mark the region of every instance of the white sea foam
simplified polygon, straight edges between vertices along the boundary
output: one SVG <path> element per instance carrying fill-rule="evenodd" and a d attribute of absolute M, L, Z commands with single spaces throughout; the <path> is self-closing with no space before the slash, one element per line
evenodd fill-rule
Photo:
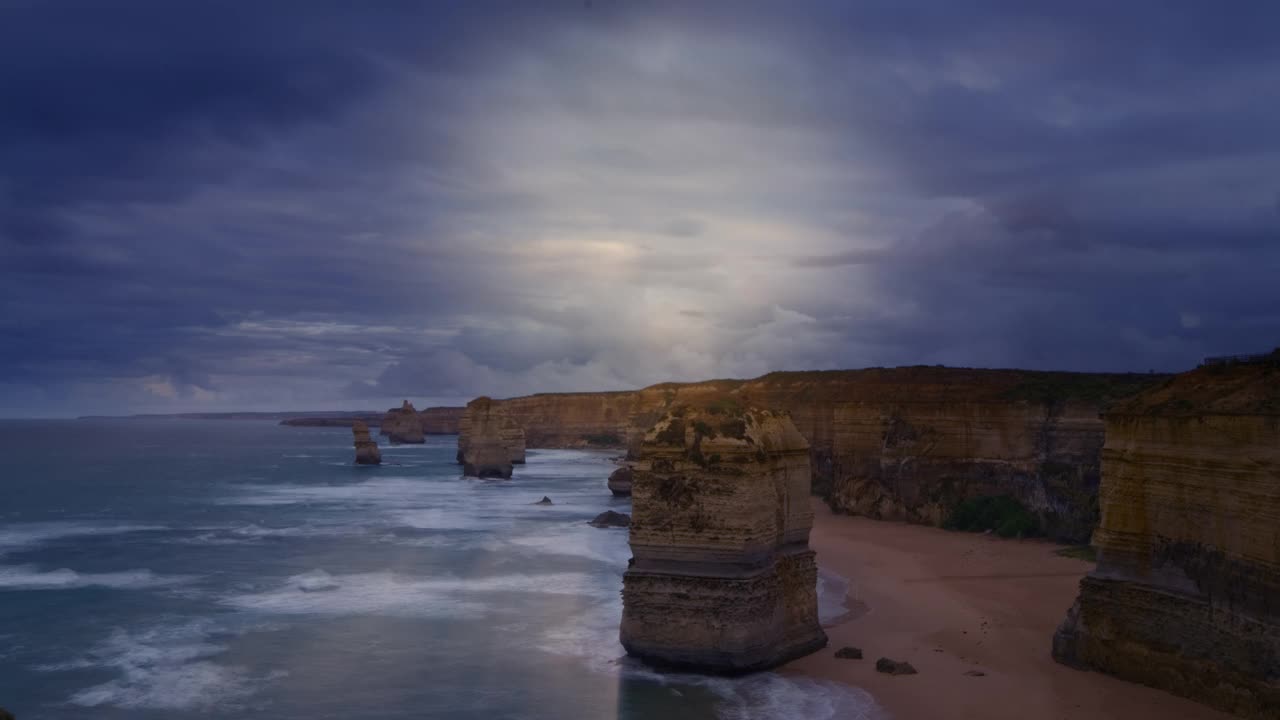
<path fill-rule="evenodd" d="M 117 670 L 119 677 L 74 693 L 68 701 L 72 704 L 89 707 L 108 706 L 141 710 L 173 710 L 224 708 L 233 707 L 235 702 L 252 694 L 262 680 L 254 680 L 244 668 L 220 664 L 213 660 L 227 648 L 208 640 L 215 628 L 209 619 L 190 622 L 162 625 L 138 631 L 115 630 L 105 641 L 92 648 L 84 657 L 59 665 L 39 668 L 48 672 L 83 667 L 103 667 Z"/>
<path fill-rule="evenodd" d="M 145 569 L 98 573 L 83 573 L 64 568 L 52 570 L 40 570 L 28 565 L 20 566 L 0 566 L 0 590 L 30 590 L 73 589 L 89 587 L 106 587 L 120 589 L 143 589 L 175 585 L 190 580 L 188 576 L 162 576 Z"/>
<path fill-rule="evenodd" d="M 336 589 L 341 586 L 330 574 L 322 570 L 317 569 L 310 572 L 295 576 L 289 579 L 296 584 L 297 588 L 305 592 L 315 592 L 319 591 Z"/>
<path fill-rule="evenodd" d="M 768 673 L 763 673 L 736 679 L 699 677 L 695 684 L 703 685 L 722 698 L 723 702 L 717 709 L 718 716 L 724 720 L 870 720 L 887 716 L 868 692 L 858 688 L 836 682 Z"/>
<path fill-rule="evenodd" d="M 705 688 L 721 698 L 716 714 L 725 720 L 870 720 L 886 717 L 870 694 L 861 689 L 841 683 L 769 673 L 761 673 L 742 678 L 720 678 L 697 675 L 658 672 L 626 656 L 616 637 L 621 614 L 621 602 L 613 600 L 596 604 L 577 613 L 571 622 L 542 633 L 540 649 L 555 654 L 582 658 L 590 670 L 668 685 L 677 693 L 680 687 L 696 686 Z"/>
<path fill-rule="evenodd" d="M 846 602 L 850 586 L 849 580 L 835 573 L 819 567 L 818 572 L 817 589 L 819 621 L 825 625 L 838 619 L 849 612 Z"/>
<path fill-rule="evenodd" d="M 617 639 L 617 629 L 621 618 L 622 604 L 616 590 L 605 596 L 599 595 L 576 613 L 570 622 L 533 636 L 539 650 L 555 654 L 580 658 L 589 670 L 669 685 L 677 693 L 682 686 L 703 687 L 721 698 L 716 714 L 724 720 L 869 720 L 887 717 L 871 695 L 862 689 L 840 683 L 771 673 L 762 673 L 743 678 L 718 678 L 695 675 L 658 672 L 626 656 Z M 833 573 L 820 570 L 819 617 L 837 617 L 847 611 L 844 601 L 848 581 Z M 512 633 L 517 636 L 527 628 Z M 571 542 L 562 547 L 575 547 Z"/>
<path fill-rule="evenodd" d="M 179 544 L 202 545 L 227 545 L 250 544 L 262 541 L 298 537 L 335 537 L 361 535 L 368 533 L 368 528 L 358 524 L 324 524 L 320 525 L 308 524 L 278 528 L 264 527 L 252 524 L 224 527 L 213 527 L 197 528 L 204 531 L 196 535 L 175 539 L 171 541 Z"/>
<path fill-rule="evenodd" d="M 138 525 L 105 525 L 77 522 L 39 522 L 35 523 L 13 523 L 0 527 L 0 555 L 11 549 L 34 546 L 61 539 L 86 536 L 113 535 L 167 529 L 160 526 Z"/>
<path fill-rule="evenodd" d="M 542 554 L 555 554 L 582 557 L 623 568 L 631 554 L 626 533 L 611 532 L 590 526 L 583 522 L 558 527 L 540 532 L 508 538 L 505 543 Z M 501 541 L 490 544 L 490 549 L 500 549 Z"/>
<path fill-rule="evenodd" d="M 390 512 L 391 521 L 407 527 L 430 530 L 480 530 L 494 528 L 511 524 L 511 520 L 507 518 L 487 516 L 481 517 L 462 511 L 439 508 L 422 508 Z"/>
<path fill-rule="evenodd" d="M 525 593 L 595 597 L 616 594 L 616 590 L 603 590 L 588 576 L 575 573 L 559 573 L 539 575 L 514 574 L 474 578 L 450 576 L 419 578 L 398 575 L 388 572 L 363 573 L 334 576 L 319 570 L 288 578 L 281 587 L 267 591 L 232 595 L 223 599 L 224 604 L 241 609 L 275 614 L 354 615 L 364 614 L 409 617 L 458 617 L 482 615 L 491 605 L 477 596 L 487 593 Z"/>
<path fill-rule="evenodd" d="M 302 504 L 327 504 L 347 506 L 402 506 L 407 502 L 411 503 L 432 501 L 439 502 L 444 496 L 457 495 L 462 485 L 445 481 L 403 477 L 380 477 L 357 483 L 325 485 L 275 484 L 250 484 L 239 486 L 239 494 L 221 499 L 219 504 L 259 506 Z"/>

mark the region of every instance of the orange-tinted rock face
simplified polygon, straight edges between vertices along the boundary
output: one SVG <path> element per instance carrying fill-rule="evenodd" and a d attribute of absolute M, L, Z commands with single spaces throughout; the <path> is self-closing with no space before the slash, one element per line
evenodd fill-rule
<path fill-rule="evenodd" d="M 633 511 L 629 539 L 635 559 L 624 575 L 621 641 L 628 653 L 658 665 L 729 674 L 769 668 L 823 647 L 827 640 L 818 622 L 814 554 L 807 546 L 813 515 L 808 503 L 810 474 L 807 444 L 785 413 L 747 409 L 692 409 L 678 405 L 645 435 L 632 478 Z"/>
<path fill-rule="evenodd" d="M 1082 582 L 1080 596 L 1053 641 L 1054 657 L 1066 664 L 1095 669 L 1197 699 L 1245 717 L 1280 718 L 1280 363 L 1233 368 L 1196 370 L 1116 407 L 1107 417 L 1107 439 L 1102 461 L 1101 524 L 1093 539 L 1099 555 L 1097 569 Z"/>
<path fill-rule="evenodd" d="M 421 421 L 424 433 L 428 435 L 437 434 L 458 434 L 460 430 L 460 424 L 465 408 L 461 407 L 431 407 L 423 410 L 418 413 Z"/>
<path fill-rule="evenodd" d="M 1134 392 L 1161 377 L 919 367 L 849 371 L 774 373 L 755 379 L 662 384 L 631 392 L 543 394 L 498 401 L 524 429 L 530 447 L 626 446 L 634 452 L 642 432 L 675 403 L 704 404 L 714 400 L 787 411 L 809 444 L 814 487 L 836 510 L 879 518 L 938 524 L 960 500 L 979 495 L 1011 494 L 1038 515 L 1050 536 L 1084 542 L 1097 521 L 1096 496 L 1103 428 L 1099 413 L 1106 401 Z"/>
<path fill-rule="evenodd" d="M 367 424 L 358 420 L 353 422 L 352 426 L 355 451 L 355 463 L 363 465 L 376 465 L 381 463 L 380 451 L 376 443 L 371 438 Z"/>
<path fill-rule="evenodd" d="M 406 399 L 400 408 L 390 409 L 383 419 L 380 428 L 380 434 L 386 435 L 392 443 L 407 443 L 416 444 L 425 442 L 423 422 L 413 405 Z"/>
<path fill-rule="evenodd" d="M 457 461 L 464 466 L 464 476 L 511 478 L 513 463 L 523 463 L 525 459 L 524 432 L 509 416 L 500 404 L 486 397 L 480 397 L 468 403 L 461 422 L 461 430 L 458 442 Z"/>

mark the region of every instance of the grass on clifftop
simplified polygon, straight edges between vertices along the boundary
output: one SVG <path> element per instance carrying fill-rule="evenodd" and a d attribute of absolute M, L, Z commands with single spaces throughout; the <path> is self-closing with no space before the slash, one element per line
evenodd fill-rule
<path fill-rule="evenodd" d="M 1115 401 L 1132 396 L 1170 378 L 1165 374 L 1089 374 L 1058 372 L 1030 373 L 1017 385 L 1004 393 L 1007 400 L 1020 400 L 1041 404 L 1053 404 L 1066 401 L 1089 402 L 1104 406 Z"/>
<path fill-rule="evenodd" d="M 992 531 L 1000 537 L 1030 537 L 1040 535 L 1041 531 L 1037 518 L 1013 497 L 1006 495 L 1000 496 L 982 496 L 971 498 L 960 503 L 943 524 L 946 529 L 974 532 Z"/>

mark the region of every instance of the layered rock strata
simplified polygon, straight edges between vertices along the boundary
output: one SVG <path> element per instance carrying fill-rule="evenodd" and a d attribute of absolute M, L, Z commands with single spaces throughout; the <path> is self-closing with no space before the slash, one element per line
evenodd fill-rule
<path fill-rule="evenodd" d="M 381 454 L 376 442 L 371 438 L 368 425 L 361 421 L 355 421 L 352 426 L 355 452 L 355 463 L 361 465 L 376 465 L 381 463 Z"/>
<path fill-rule="evenodd" d="M 458 434 L 460 430 L 460 424 L 465 408 L 461 407 L 453 407 L 440 406 L 426 408 L 418 413 L 422 423 L 424 433 L 428 435 L 451 434 Z"/>
<path fill-rule="evenodd" d="M 633 477 L 633 468 L 626 466 L 619 468 L 609 475 L 607 482 L 607 487 L 614 496 L 630 496 L 631 492 Z"/>
<path fill-rule="evenodd" d="M 527 435 L 528 447 L 587 447 L 603 444 L 625 446 L 634 457 L 646 431 L 668 409 L 680 404 L 755 407 L 786 411 L 809 444 L 814 489 L 837 511 L 877 518 L 941 525 L 960 501 L 982 495 L 1011 495 L 1035 514 L 1047 535 L 1072 542 L 1086 542 L 1097 521 L 1097 495 L 1103 427 L 1099 414 L 1110 402 L 1164 380 L 1166 376 L 1041 372 L 930 367 L 909 367 L 840 371 L 771 373 L 753 380 L 723 380 L 694 383 L 666 383 L 630 392 L 542 394 L 498 401 Z"/>
<path fill-rule="evenodd" d="M 480 397 L 468 403 L 461 422 L 464 432 L 459 435 L 457 461 L 464 466 L 464 475 L 478 477 L 490 477 L 511 478 L 514 464 L 523 463 L 525 458 L 524 433 L 499 404 L 486 397 Z"/>
<path fill-rule="evenodd" d="M 1280 355 L 1270 362 L 1198 369 L 1113 408 L 1106 416 L 1106 445 L 1102 454 L 1101 524 L 1093 539 L 1099 555 L 1096 569 L 1081 582 L 1080 595 L 1053 640 L 1053 657 L 1064 664 L 1097 670 L 1190 697 L 1243 717 L 1280 718 Z"/>
<path fill-rule="evenodd" d="M 405 400 L 400 408 L 393 408 L 384 416 L 380 428 L 380 434 L 386 435 L 393 444 L 420 444 L 425 442 L 425 432 L 422 419 L 410 401 Z"/>
<path fill-rule="evenodd" d="M 660 419 L 644 437 L 633 477 L 630 543 L 634 557 L 624 576 L 620 640 L 628 653 L 656 665 L 710 673 L 737 674 L 770 668 L 825 646 L 827 640 L 817 617 L 816 565 L 807 541 L 812 523 L 808 445 L 785 413 L 754 409 L 690 408 L 679 406 Z"/>

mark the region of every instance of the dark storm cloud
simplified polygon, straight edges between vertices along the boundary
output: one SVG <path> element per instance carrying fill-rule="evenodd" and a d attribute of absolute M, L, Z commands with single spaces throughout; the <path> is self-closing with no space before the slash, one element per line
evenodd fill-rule
<path fill-rule="evenodd" d="M 626 387 L 667 379 L 757 374 L 771 369 L 935 362 L 1090 369 L 1176 369 L 1205 354 L 1269 348 L 1280 334 L 1280 140 L 1280 47 L 1272 35 L 1280 14 L 1271 3 L 1232 3 L 1230 11 L 1192 2 L 1067 3 L 705 3 L 568 1 L 545 3 L 5 3 L 0 19 L 0 412 L 311 406 L 413 395 L 451 396 Z"/>

